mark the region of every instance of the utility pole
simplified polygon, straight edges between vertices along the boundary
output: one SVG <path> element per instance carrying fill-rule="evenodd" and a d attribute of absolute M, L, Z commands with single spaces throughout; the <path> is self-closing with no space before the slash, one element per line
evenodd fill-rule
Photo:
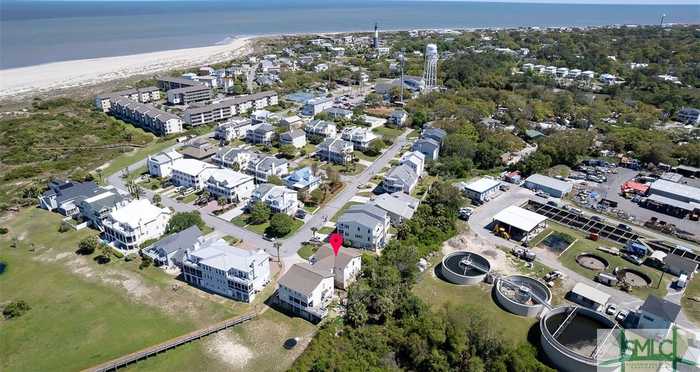
<path fill-rule="evenodd" d="M 273 244 L 273 246 L 276 250 L 277 254 L 278 266 L 281 266 L 280 251 L 281 245 L 282 245 L 279 241 L 275 241 Z"/>

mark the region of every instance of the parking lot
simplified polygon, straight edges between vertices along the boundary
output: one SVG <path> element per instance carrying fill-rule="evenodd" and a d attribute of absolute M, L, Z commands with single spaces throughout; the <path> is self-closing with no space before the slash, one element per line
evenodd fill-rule
<path fill-rule="evenodd" d="M 618 167 L 616 168 L 617 173 L 606 173 L 607 181 L 602 183 L 597 183 L 589 181 L 578 183 L 582 189 L 595 192 L 599 195 L 598 200 L 605 199 L 618 203 L 617 208 L 609 208 L 605 211 L 615 215 L 620 219 L 622 219 L 642 225 L 652 217 L 656 217 L 670 224 L 674 224 L 679 229 L 695 235 L 700 235 L 700 223 L 697 221 L 692 221 L 688 219 L 682 219 L 639 206 L 638 204 L 629 199 L 624 198 L 620 193 L 620 189 L 622 184 L 636 176 L 640 172 L 632 169 Z M 589 204 L 588 207 L 594 207 L 594 204 Z M 581 201 L 576 200 L 577 203 Z"/>

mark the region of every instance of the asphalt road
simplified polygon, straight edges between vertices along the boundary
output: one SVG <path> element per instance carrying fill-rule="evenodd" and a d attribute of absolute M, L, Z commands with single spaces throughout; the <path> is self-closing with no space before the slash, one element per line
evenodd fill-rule
<path fill-rule="evenodd" d="M 347 179 L 345 189 L 318 211 L 294 234 L 290 237 L 280 241 L 281 245 L 279 254 L 286 267 L 302 260 L 296 253 L 301 247 L 302 243 L 310 240 L 313 234 L 310 228 L 315 227 L 319 228 L 349 201 L 357 192 L 358 186 L 367 183 L 373 176 L 381 171 L 397 154 L 407 142 L 406 137 L 409 132 L 404 132 L 375 162 L 360 174 Z M 231 235 L 243 240 L 244 244 L 248 247 L 264 250 L 273 257 L 277 257 L 277 251 L 272 242 L 265 240 L 259 235 L 249 230 L 232 224 L 207 213 L 202 213 L 202 217 L 205 223 L 223 235 Z M 161 195 L 163 205 L 172 209 L 177 212 L 186 212 L 200 210 L 196 206 L 180 202 L 172 198 Z M 107 180 L 109 184 L 121 189 L 127 189 L 120 171 L 108 176 Z M 128 170 L 132 172 L 145 165 L 145 159 L 128 166 Z M 144 197 L 151 199 L 154 194 L 151 190 L 144 189 Z M 179 143 L 169 147 L 166 152 L 180 147 L 185 144 Z M 197 138 L 208 137 L 210 133 Z"/>

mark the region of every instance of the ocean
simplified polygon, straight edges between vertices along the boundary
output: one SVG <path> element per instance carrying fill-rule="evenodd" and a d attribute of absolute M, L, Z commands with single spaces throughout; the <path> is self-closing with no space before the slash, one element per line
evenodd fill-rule
<path fill-rule="evenodd" d="M 665 23 L 700 23 L 700 5 L 583 5 L 510 3 L 364 0 L 354 1 L 343 0 L 195 1 L 26 1 L 0 0 L 0 69 L 28 66 L 58 61 L 123 55 L 211 45 L 239 36 L 338 31 L 370 31 L 376 21 L 384 29 L 504 27 L 529 26 L 575 26 L 621 24 L 658 24 L 661 14 L 666 14 Z"/>

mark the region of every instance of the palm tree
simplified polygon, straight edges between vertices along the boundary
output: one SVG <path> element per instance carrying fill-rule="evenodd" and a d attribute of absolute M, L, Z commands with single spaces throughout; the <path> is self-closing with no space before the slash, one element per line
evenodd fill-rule
<path fill-rule="evenodd" d="M 281 266 L 280 251 L 282 244 L 280 241 L 275 241 L 273 244 L 273 246 L 276 250 L 277 253 L 278 265 Z"/>

